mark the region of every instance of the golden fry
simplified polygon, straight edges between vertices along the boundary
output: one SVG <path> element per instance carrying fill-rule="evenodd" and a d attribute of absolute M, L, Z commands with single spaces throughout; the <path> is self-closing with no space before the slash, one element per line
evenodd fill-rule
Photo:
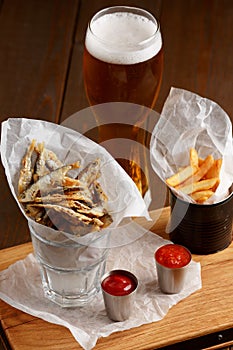
<path fill-rule="evenodd" d="M 189 178 L 180 185 L 182 186 L 187 185 L 192 183 L 197 182 L 203 178 L 214 163 L 214 159 L 212 155 L 208 155 L 205 159 L 202 164 L 192 177 Z"/>
<path fill-rule="evenodd" d="M 197 168 L 191 165 L 189 165 L 181 170 L 177 173 L 172 176 L 166 180 L 167 185 L 172 186 L 170 187 L 175 187 L 179 185 L 185 181 L 187 179 L 193 175 L 197 169 Z"/>
<path fill-rule="evenodd" d="M 203 180 L 186 185 L 179 188 L 179 190 L 186 194 L 190 194 L 195 192 L 204 190 L 208 190 L 214 187 L 218 180 L 218 178 L 211 178 L 213 179 L 209 179 Z"/>
<path fill-rule="evenodd" d="M 217 180 L 215 184 L 211 189 L 214 193 L 215 192 L 217 188 L 218 187 L 220 182 L 220 178 L 217 178 Z"/>
<path fill-rule="evenodd" d="M 212 166 L 205 175 L 206 180 L 207 179 L 215 177 L 219 177 L 222 164 L 222 160 L 221 158 L 216 160 L 215 160 L 213 165 Z"/>
<path fill-rule="evenodd" d="M 197 202 L 195 203 L 202 204 L 209 199 L 208 198 L 207 196 L 205 197 L 203 197 L 195 201 Z"/>
<path fill-rule="evenodd" d="M 202 158 L 198 158 L 198 166 L 200 167 L 204 161 L 205 159 Z"/>
<path fill-rule="evenodd" d="M 195 167 L 198 168 L 199 164 L 198 154 L 195 148 L 191 148 L 190 151 L 190 165 Z"/>
<path fill-rule="evenodd" d="M 194 200 L 199 202 L 199 201 L 203 202 L 209 198 L 214 194 L 214 191 L 210 190 L 202 190 L 204 191 L 200 191 L 192 193 L 191 196 Z"/>
<path fill-rule="evenodd" d="M 178 172 L 166 180 L 167 185 L 181 191 L 186 194 L 191 196 L 197 203 L 203 203 L 211 197 L 214 193 L 219 185 L 220 181 L 220 172 L 222 164 L 222 159 L 214 160 L 213 156 L 209 155 L 204 159 L 198 157 L 198 153 L 195 148 L 190 148 L 189 155 L 189 165 L 183 168 L 179 168 Z"/>

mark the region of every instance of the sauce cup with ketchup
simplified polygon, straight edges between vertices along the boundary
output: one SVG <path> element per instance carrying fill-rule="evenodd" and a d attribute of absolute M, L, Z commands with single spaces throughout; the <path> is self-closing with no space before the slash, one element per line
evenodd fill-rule
<path fill-rule="evenodd" d="M 155 253 L 155 259 L 157 271 L 159 287 L 163 293 L 171 294 L 175 294 L 180 292 L 183 288 L 185 284 L 186 279 L 189 265 L 192 259 L 191 253 L 188 249 L 181 245 L 170 243 L 172 244 L 166 244 L 157 249 Z"/>
<path fill-rule="evenodd" d="M 138 281 L 135 275 L 130 272 L 126 270 L 113 270 L 103 276 L 101 281 L 101 285 L 105 306 L 107 314 L 110 319 L 114 321 L 123 321 L 129 318 L 131 314 L 133 306 L 134 301 L 134 297 L 138 286 Z"/>

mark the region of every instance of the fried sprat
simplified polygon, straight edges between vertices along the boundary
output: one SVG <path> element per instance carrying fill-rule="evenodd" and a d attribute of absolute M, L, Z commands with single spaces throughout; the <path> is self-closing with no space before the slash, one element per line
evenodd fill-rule
<path fill-rule="evenodd" d="M 100 158 L 89 163 L 85 168 L 81 169 L 79 161 L 66 165 L 62 163 L 54 152 L 45 148 L 44 143 L 40 143 L 36 144 L 36 140 L 32 140 L 22 160 L 22 166 L 20 172 L 18 184 L 18 199 L 28 216 L 40 224 L 62 231 L 80 236 L 84 235 L 90 232 L 98 231 L 108 226 L 112 223 L 112 219 L 106 208 L 108 198 L 104 192 L 98 180 L 101 174 L 100 169 Z M 75 169 L 80 169 L 76 178 L 69 176 L 69 172 Z"/>

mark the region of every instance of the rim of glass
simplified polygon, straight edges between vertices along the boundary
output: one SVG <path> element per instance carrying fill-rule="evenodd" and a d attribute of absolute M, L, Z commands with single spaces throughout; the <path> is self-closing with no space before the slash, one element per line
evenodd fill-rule
<path fill-rule="evenodd" d="M 100 17 L 107 14 L 125 12 L 129 12 L 140 15 L 147 18 L 153 22 L 156 26 L 156 28 L 155 32 L 146 39 L 137 43 L 131 44 L 127 44 L 128 47 L 143 46 L 147 45 L 149 42 L 154 40 L 156 36 L 160 33 L 160 25 L 159 21 L 155 18 L 155 16 L 148 11 L 142 8 L 130 6 L 110 6 L 112 7 L 107 7 L 95 13 L 91 19 L 88 23 L 88 29 L 91 34 L 92 35 L 100 42 L 106 45 L 112 45 L 112 42 L 108 40 L 105 40 L 101 38 L 97 35 L 95 34 L 92 28 L 92 24 Z M 121 46 L 121 44 L 118 44 L 118 46 Z M 125 46 L 125 44 L 122 44 L 122 46 Z"/>

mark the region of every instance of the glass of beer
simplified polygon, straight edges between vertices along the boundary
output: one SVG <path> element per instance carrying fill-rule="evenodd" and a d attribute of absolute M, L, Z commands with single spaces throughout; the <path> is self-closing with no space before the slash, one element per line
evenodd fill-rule
<path fill-rule="evenodd" d="M 96 114 L 96 119 L 99 127 L 98 136 L 98 141 L 102 143 L 110 139 L 116 142 L 107 150 L 116 149 L 119 138 L 127 138 L 132 141 L 130 146 L 125 150 L 125 155 L 117 158 L 119 162 L 132 178 L 143 195 L 148 189 L 147 169 L 145 157 L 145 147 L 138 151 L 138 143 L 148 148 L 148 136 L 144 126 L 147 118 L 148 110 L 154 108 L 161 86 L 163 67 L 163 59 L 162 38 L 159 24 L 152 14 L 143 9 L 124 6 L 115 6 L 106 8 L 95 14 L 88 25 L 85 41 L 83 67 L 85 91 L 89 102 L 91 106 L 107 103 L 117 102 L 128 103 L 123 121 L 118 119 L 119 114 L 114 108 L 105 115 Z M 141 106 L 136 113 L 130 109 L 131 104 Z"/>

